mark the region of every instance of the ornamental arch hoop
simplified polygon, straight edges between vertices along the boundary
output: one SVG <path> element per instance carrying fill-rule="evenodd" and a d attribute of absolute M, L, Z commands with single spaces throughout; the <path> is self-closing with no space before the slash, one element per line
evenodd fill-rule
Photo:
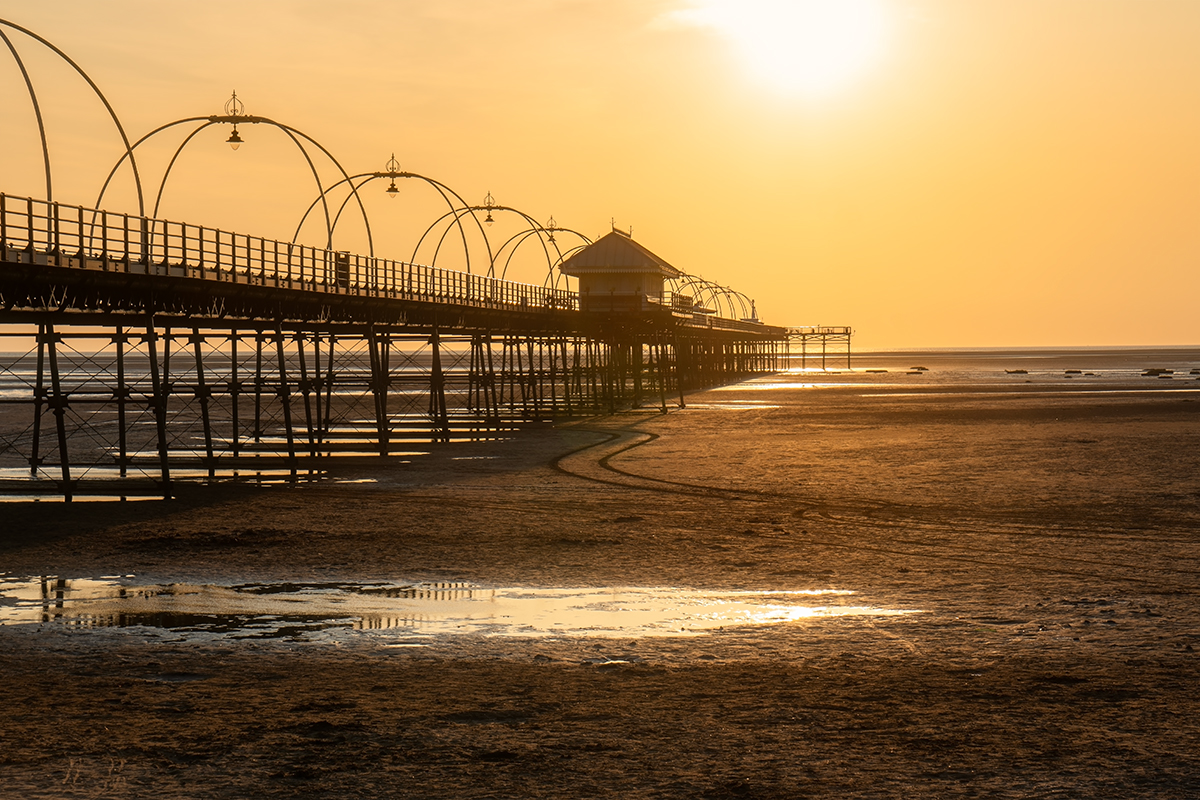
<path fill-rule="evenodd" d="M 487 251 L 488 261 L 488 276 L 504 279 L 516 249 L 531 236 L 537 236 L 547 263 L 547 277 L 542 283 L 552 285 L 558 283 L 551 273 L 562 260 L 563 254 L 554 239 L 555 232 L 571 233 L 590 243 L 586 237 L 573 230 L 557 226 L 544 227 L 528 214 L 516 208 L 495 203 L 489 194 L 483 205 L 469 205 L 449 211 L 434 221 L 421 236 L 413 250 L 412 259 L 414 263 L 426 240 L 445 222 L 446 228 L 438 237 L 430 265 L 435 266 L 442 247 L 451 230 L 457 227 L 461 230 L 461 219 L 469 215 L 474 219 L 476 228 L 480 231 Z M 497 250 L 493 251 L 490 241 L 478 218 L 479 212 L 486 212 L 484 223 L 492 223 L 492 212 L 502 212 L 516 215 L 526 223 L 527 227 L 505 240 Z M 496 274 L 497 263 L 506 252 L 507 256 L 501 269 L 501 274 Z"/>
<path fill-rule="evenodd" d="M 558 288 L 558 281 L 566 279 L 556 269 L 569 255 L 579 249 L 592 243 L 591 239 L 575 230 L 558 226 L 551 217 L 546 226 L 534 224 L 528 228 L 518 232 L 502 243 L 498 249 L 493 263 L 497 262 L 504 256 L 503 266 L 498 277 L 506 279 L 508 268 L 519 247 L 531 237 L 546 237 L 543 243 L 543 249 L 547 254 L 547 274 L 542 284 L 548 288 Z M 579 238 L 582 243 L 564 253 L 555 238 L 554 233 L 566 233 Z M 547 244 L 553 245 L 556 258 L 550 260 Z"/>
<path fill-rule="evenodd" d="M 361 173 L 345 177 L 323 189 L 302 215 L 292 239 L 293 244 L 298 239 L 300 233 L 312 212 L 320 205 L 327 205 L 330 194 L 339 187 L 348 186 L 350 190 L 349 194 L 344 198 L 332 218 L 330 237 L 334 233 L 345 209 L 351 199 L 357 199 L 365 219 L 366 213 L 358 191 L 373 180 L 388 178 L 392 183 L 386 191 L 393 194 L 396 179 L 412 179 L 420 181 L 432 187 L 446 203 L 450 213 L 468 206 L 467 202 L 454 190 L 445 184 L 421 174 L 393 169 L 393 165 L 398 167 L 393 156 L 386 172 Z M 470 272 L 470 252 L 465 232 L 459 223 L 459 231 L 467 264 L 467 271 Z M 369 242 L 369 255 L 374 256 L 373 242 Z M 482 226 L 475 220 L 481 235 L 486 236 Z"/>
<path fill-rule="evenodd" d="M 561 280 L 563 288 L 568 288 L 567 277 L 561 273 L 561 265 L 568 259 L 576 253 L 586 248 L 592 243 L 590 239 L 582 234 L 572 231 L 576 235 L 580 236 L 584 241 L 580 244 L 565 251 L 563 251 L 558 261 L 555 265 L 554 273 L 550 281 L 548 288 L 558 288 Z"/>
<path fill-rule="evenodd" d="M 696 301 L 702 305 L 710 302 L 714 304 L 713 312 L 720 316 L 726 311 L 730 319 L 749 319 L 753 314 L 753 303 L 746 295 L 697 276 L 685 274 L 672 280 L 678 292 L 681 288 L 692 294 Z"/>
<path fill-rule="evenodd" d="M 214 125 L 231 124 L 234 130 L 228 142 L 239 146 L 242 142 L 237 130 L 238 125 L 266 125 L 280 130 L 299 150 L 316 184 L 325 219 L 326 247 L 333 249 L 334 225 L 320 173 L 305 142 L 323 154 L 342 176 L 340 183 L 350 184 L 352 198 L 356 198 L 367 236 L 369 250 L 373 256 L 373 240 L 369 218 L 350 176 L 337 158 L 317 140 L 297 128 L 267 117 L 240 113 L 244 107 L 235 94 L 226 105 L 227 114 L 188 117 L 163 124 L 145 134 L 127 148 L 111 169 L 98 194 L 95 207 L 102 207 L 103 198 L 117 172 L 127 158 L 133 159 L 134 150 L 158 135 L 178 126 L 193 123 L 200 123 L 187 134 L 173 153 L 159 183 L 150 217 L 157 218 L 165 188 L 172 171 L 181 154 L 198 134 Z"/>
<path fill-rule="evenodd" d="M 140 174 L 131 143 L 119 118 L 109 101 L 88 73 L 63 51 L 45 38 L 16 23 L 0 18 L 0 37 L 19 68 L 33 107 L 38 126 L 45 174 L 46 198 L 47 203 L 54 203 L 51 156 L 44 121 L 35 86 L 22 57 L 11 38 L 4 29 L 20 32 L 42 45 L 67 64 L 83 79 L 102 104 L 120 136 L 125 151 L 122 160 L 128 157 L 136 191 L 139 216 L 145 216 L 145 206 L 143 188 Z"/>

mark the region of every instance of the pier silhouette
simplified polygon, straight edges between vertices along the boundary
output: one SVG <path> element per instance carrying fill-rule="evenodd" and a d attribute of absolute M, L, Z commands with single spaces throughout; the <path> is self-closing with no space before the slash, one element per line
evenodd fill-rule
<path fill-rule="evenodd" d="M 177 119 L 133 141 L 95 82 L 70 58 L 34 32 L 0 19 L 0 34 L 23 72 L 39 125 L 46 178 L 44 198 L 0 194 L 0 351 L 15 341 L 35 344 L 0 364 L 0 492 L 61 494 L 149 492 L 169 498 L 175 479 L 251 472 L 295 476 L 347 455 L 408 456 L 415 448 L 464 439 L 500 437 L 525 422 L 641 406 L 683 405 L 685 393 L 785 368 L 795 330 L 762 323 L 747 296 L 676 268 L 615 227 L 598 241 L 495 202 L 471 205 L 443 183 L 400 169 L 394 155 L 384 171 L 351 174 L 318 142 L 292 126 L 248 114 L 235 93 L 221 115 Z M 238 125 L 269 124 L 284 129 L 312 166 L 311 152 L 324 153 L 337 166 L 338 180 L 324 184 L 314 166 L 318 195 L 305 214 L 324 217 L 324 247 L 162 219 L 157 212 L 170 164 L 148 214 L 136 149 L 154 135 L 181 123 L 198 123 L 170 163 L 203 127 L 231 125 L 230 146 L 241 145 Z M 59 202 L 54 196 L 50 152 L 35 87 L 6 28 L 27 35 L 65 60 L 88 83 L 111 116 L 123 146 L 93 208 Z M 429 226 L 407 261 L 375 256 L 369 217 L 357 192 L 369 181 L 417 178 L 436 188 L 450 209 Z M 527 240 L 541 245 L 548 271 L 542 286 L 505 278 L 514 251 Z M 352 204 L 361 211 L 370 251 L 365 256 L 334 248 L 336 225 Z M 127 166 L 137 190 L 139 214 L 101 207 L 105 192 L 122 166 Z M 488 241 L 485 228 L 502 212 L 515 213 L 527 227 L 497 246 Z M 435 265 L 445 243 L 456 236 L 463 244 L 466 271 Z M 805 339 L 844 341 L 849 359 L 849 329 L 806 329 Z M 425 241 L 436 241 L 429 264 L 415 263 Z M 581 243 L 564 251 L 559 242 L 569 234 Z M 483 244 L 473 257 L 468 234 Z M 334 190 L 346 192 L 339 208 Z"/>

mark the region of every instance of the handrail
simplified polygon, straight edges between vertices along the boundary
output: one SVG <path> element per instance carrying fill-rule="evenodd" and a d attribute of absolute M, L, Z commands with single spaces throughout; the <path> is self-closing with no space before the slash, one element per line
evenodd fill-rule
<path fill-rule="evenodd" d="M 275 240 L 175 221 L 93 209 L 0 193 L 0 262 L 14 262 L 64 268 L 211 281 L 340 295 L 421 301 L 524 311 L 580 310 L 579 293 L 452 270 Z M 666 293 L 660 299 L 642 298 L 643 305 L 665 306 L 677 312 L 677 322 L 685 327 L 760 334 L 771 329 L 760 323 L 729 319 L 695 309 L 691 296 L 676 309 L 674 294 Z"/>
<path fill-rule="evenodd" d="M 787 328 L 787 335 L 791 337 L 796 337 L 810 335 L 852 335 L 852 329 L 848 326 L 795 326 Z"/>
<path fill-rule="evenodd" d="M 337 294 L 452 303 L 483 307 L 512 307 L 522 310 L 578 310 L 578 293 L 411 263 L 318 248 L 168 220 L 115 213 L 0 193 L 0 260 L 14 260 L 63 267 L 246 284 Z"/>

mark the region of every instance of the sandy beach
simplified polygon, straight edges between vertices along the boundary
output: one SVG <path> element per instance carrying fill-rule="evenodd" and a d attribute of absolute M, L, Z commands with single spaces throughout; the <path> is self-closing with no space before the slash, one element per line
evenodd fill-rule
<path fill-rule="evenodd" d="M 936 364 L 911 377 L 891 364 L 887 373 L 788 374 L 689 396 L 687 407 L 529 426 L 515 440 L 448 447 L 410 465 L 337 464 L 327 481 L 299 487 L 183 487 L 173 502 L 5 504 L 0 567 L 7 579 L 127 577 L 125 583 L 168 585 L 370 582 L 536 588 L 645 587 L 707 592 L 844 591 L 837 603 L 906 613 L 814 617 L 669 635 L 598 635 L 337 627 L 250 638 L 147 625 L 100 627 L 53 621 L 0 625 L 0 796 L 8 798 L 111 797 L 731 797 L 1195 797 L 1200 790 L 1200 625 L 1196 621 L 1200 573 L 1200 390 L 1131 375 L 1066 379 L 1060 366 L 1029 377 Z"/>

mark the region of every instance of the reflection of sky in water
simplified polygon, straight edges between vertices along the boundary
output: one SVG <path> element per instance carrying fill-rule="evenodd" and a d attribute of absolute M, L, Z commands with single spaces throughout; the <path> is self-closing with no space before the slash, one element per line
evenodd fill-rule
<path fill-rule="evenodd" d="M 847 616 L 891 616 L 917 612 L 864 606 L 848 590 L 760 591 L 712 591 L 657 587 L 586 588 L 485 588 L 463 583 L 412 584 L 356 583 L 211 585 L 171 584 L 138 584 L 128 575 L 90 580 L 0 577 L 0 625 L 56 624 L 75 628 L 146 627 L 242 638 L 286 638 L 323 629 L 389 630 L 430 635 L 462 633 L 525 637 L 637 637 L 693 635 L 728 627 L 780 624 Z"/>
<path fill-rule="evenodd" d="M 1072 396 L 1127 394 L 1154 395 L 1182 392 L 1189 394 L 1200 392 L 1200 373 L 1183 367 L 1168 375 L 1149 373 L 1143 368 L 1098 368 L 1094 371 L 1066 370 L 1060 367 L 1037 368 L 1033 365 L 1019 374 L 990 366 L 959 364 L 951 368 L 918 370 L 861 368 L 824 371 L 817 369 L 794 369 L 708 390 L 712 393 L 754 393 L 784 391 L 836 390 L 863 390 L 862 397 L 979 397 L 1005 395 L 1019 395 L 1038 398 Z M 755 401 L 745 400 L 748 406 Z M 688 407 L 702 407 L 697 403 Z"/>
<path fill-rule="evenodd" d="M 780 405 L 774 404 L 734 401 L 716 401 L 708 403 L 688 403 L 686 407 L 694 409 L 721 410 L 741 411 L 746 410 L 769 410 L 782 408 Z"/>

